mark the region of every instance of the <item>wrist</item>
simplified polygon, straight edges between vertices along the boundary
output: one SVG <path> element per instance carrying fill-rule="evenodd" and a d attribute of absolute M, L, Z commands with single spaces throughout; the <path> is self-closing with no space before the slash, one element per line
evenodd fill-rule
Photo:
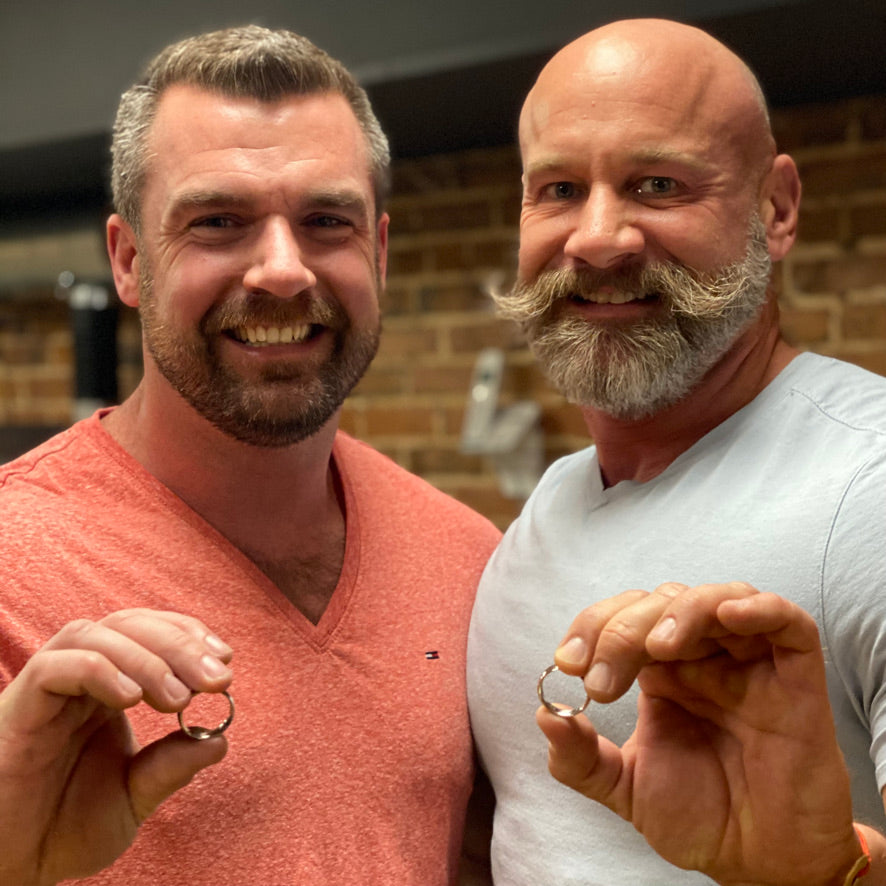
<path fill-rule="evenodd" d="M 866 844 L 871 863 L 867 871 L 860 876 L 856 874 L 856 881 L 855 886 L 886 886 L 886 836 L 874 827 L 863 824 L 854 824 L 855 834 L 857 841 L 854 851 L 858 853 L 851 859 L 851 851 L 844 864 L 839 877 L 828 881 L 829 885 L 838 886 L 843 886 L 844 882 L 852 883 L 852 879 L 846 880 L 853 866 L 862 856 L 863 852 L 862 843 Z"/>
<path fill-rule="evenodd" d="M 860 886 L 862 879 L 871 871 L 872 863 L 872 859 L 865 831 L 859 825 L 854 825 L 854 829 L 858 840 L 860 852 L 854 864 L 849 870 L 844 878 L 842 886 Z"/>

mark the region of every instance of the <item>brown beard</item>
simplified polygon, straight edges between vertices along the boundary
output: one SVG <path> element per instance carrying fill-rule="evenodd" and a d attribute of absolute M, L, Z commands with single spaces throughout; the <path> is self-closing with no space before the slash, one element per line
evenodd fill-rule
<path fill-rule="evenodd" d="M 607 271 L 563 269 L 544 272 L 531 281 L 519 281 L 510 292 L 495 296 L 500 314 L 521 324 L 538 363 L 555 386 L 571 401 L 600 410 L 621 419 L 634 420 L 647 417 L 683 399 L 759 314 L 766 300 L 771 268 L 765 229 L 757 217 L 752 222 L 746 255 L 741 261 L 710 274 L 703 274 L 677 263 L 662 263 Z M 598 325 L 562 310 L 565 300 L 587 297 L 603 286 L 660 301 L 664 310 L 655 319 L 624 325 Z"/>
<path fill-rule="evenodd" d="M 263 447 L 279 447 L 294 444 L 315 434 L 336 412 L 372 362 L 379 346 L 380 328 L 355 329 L 345 311 L 336 303 L 308 295 L 282 304 L 279 298 L 251 295 L 238 302 L 224 303 L 207 312 L 196 334 L 188 335 L 164 322 L 158 313 L 150 270 L 142 266 L 140 313 L 146 349 L 167 381 L 202 416 L 226 434 L 242 442 Z M 324 329 L 333 336 L 332 352 L 324 361 L 268 363 L 257 380 L 246 380 L 219 359 L 216 341 L 226 330 L 245 325 L 298 325 L 308 323 Z"/>

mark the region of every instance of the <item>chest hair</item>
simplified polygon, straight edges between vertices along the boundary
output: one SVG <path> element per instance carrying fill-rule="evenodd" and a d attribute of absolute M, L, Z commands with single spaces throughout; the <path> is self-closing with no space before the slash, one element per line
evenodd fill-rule
<path fill-rule="evenodd" d="M 308 556 L 300 553 L 274 558 L 246 552 L 250 558 L 300 612 L 314 624 L 319 622 L 332 597 L 339 580 L 344 558 L 344 536 L 324 544 L 323 550 Z"/>

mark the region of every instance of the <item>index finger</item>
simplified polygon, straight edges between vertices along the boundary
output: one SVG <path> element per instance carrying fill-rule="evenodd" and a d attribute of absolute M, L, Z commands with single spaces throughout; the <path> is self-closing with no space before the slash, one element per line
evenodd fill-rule
<path fill-rule="evenodd" d="M 43 646 L 46 650 L 69 649 L 88 650 L 99 653 L 115 664 L 121 672 L 141 687 L 146 702 L 160 711 L 175 711 L 185 707 L 193 691 L 207 692 L 220 691 L 228 686 L 233 675 L 225 662 L 231 658 L 230 648 L 215 638 L 200 621 L 180 614 L 137 609 L 113 613 L 98 622 L 80 620 L 70 623 Z"/>
<path fill-rule="evenodd" d="M 605 702 L 612 701 L 627 691 L 641 669 L 650 659 L 646 646 L 647 633 L 656 625 L 673 598 L 685 590 L 686 586 L 678 583 L 665 583 L 650 593 L 635 590 L 625 592 L 586 609 L 574 621 L 565 641 L 555 653 L 555 661 L 566 673 L 583 674 L 586 692 L 596 701 Z M 578 657 L 570 658 L 570 653 L 579 653 Z"/>

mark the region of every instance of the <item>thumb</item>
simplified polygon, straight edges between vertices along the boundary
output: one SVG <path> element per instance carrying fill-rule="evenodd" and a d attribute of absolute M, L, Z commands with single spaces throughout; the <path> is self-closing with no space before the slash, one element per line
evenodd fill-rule
<path fill-rule="evenodd" d="M 188 784 L 199 771 L 221 761 L 227 753 L 228 746 L 227 739 L 220 735 L 203 740 L 194 740 L 180 731 L 176 731 L 142 749 L 132 760 L 129 771 L 129 793 L 134 814 L 139 825 L 151 815 L 161 803 L 174 793 Z"/>
<path fill-rule="evenodd" d="M 589 720 L 584 715 L 566 719 L 555 715 L 541 706 L 536 713 L 537 724 L 548 739 L 548 767 L 553 777 L 574 790 L 604 805 L 622 817 L 631 820 L 630 786 L 622 751 L 617 745 L 598 735 Z"/>

